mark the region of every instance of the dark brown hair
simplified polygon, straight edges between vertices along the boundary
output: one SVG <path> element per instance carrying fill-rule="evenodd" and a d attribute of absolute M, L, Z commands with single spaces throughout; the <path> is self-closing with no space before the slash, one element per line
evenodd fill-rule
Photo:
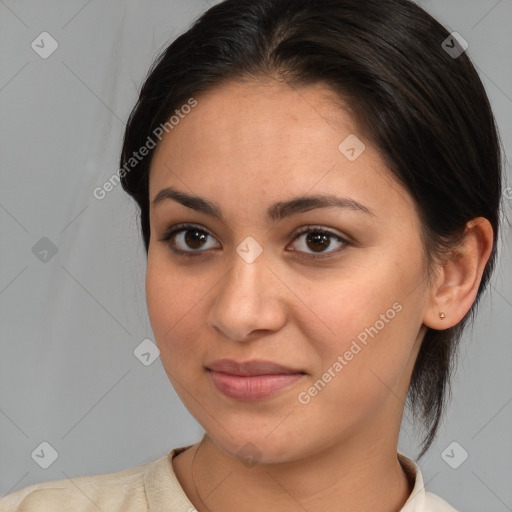
<path fill-rule="evenodd" d="M 413 371 L 408 397 L 414 416 L 426 428 L 420 458 L 432 444 L 440 422 L 447 397 L 454 357 L 464 326 L 473 314 L 495 264 L 501 192 L 501 151 L 495 121 L 482 83 L 466 52 L 456 56 L 446 48 L 463 49 L 444 27 L 416 4 L 407 0 L 227 0 L 210 8 L 191 27 L 164 50 L 152 66 L 127 124 L 120 161 L 122 186 L 139 204 L 142 235 L 147 252 L 150 236 L 148 184 L 152 151 L 131 170 L 126 166 L 135 151 L 147 144 L 148 138 L 191 98 L 230 80 L 256 80 L 270 76 L 294 87 L 318 83 L 325 84 L 349 104 L 365 134 L 380 151 L 392 174 L 414 198 L 423 227 L 423 235 L 429 268 L 459 242 L 468 221 L 479 216 L 488 218 L 494 230 L 494 246 L 483 275 L 475 304 L 458 325 L 441 331 L 428 328 Z"/>

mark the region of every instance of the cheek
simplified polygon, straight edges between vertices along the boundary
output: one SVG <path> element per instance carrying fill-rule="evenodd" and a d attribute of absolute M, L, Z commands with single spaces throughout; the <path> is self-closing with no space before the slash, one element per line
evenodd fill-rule
<path fill-rule="evenodd" d="M 194 289 L 198 286 L 197 278 L 187 276 L 175 267 L 172 271 L 160 259 L 148 257 L 146 276 L 146 296 L 148 312 L 156 343 L 161 353 L 161 358 L 166 370 L 170 370 L 172 365 L 182 365 L 194 360 L 195 348 L 195 340 L 199 338 L 198 334 L 201 323 L 198 317 L 202 306 L 201 299 L 206 291 Z"/>
<path fill-rule="evenodd" d="M 405 318 L 413 316 L 414 322 L 419 317 L 413 311 L 421 309 L 421 300 L 424 290 L 421 284 L 420 272 L 404 271 L 393 272 L 390 265 L 380 265 L 376 264 L 371 271 L 354 272 L 350 275 L 330 276 L 317 285 L 300 290 L 300 282 L 295 283 L 293 287 L 303 299 L 310 313 L 306 315 L 296 315 L 293 320 L 301 322 L 301 329 L 310 333 L 309 337 L 313 342 L 320 339 L 331 340 L 318 342 L 318 348 L 337 351 L 343 349 L 347 341 L 358 338 L 363 344 L 370 331 L 375 334 L 375 329 L 379 332 L 379 336 L 392 330 L 397 331 L 398 326 L 403 325 Z M 411 265 L 410 269 L 418 268 Z"/>
<path fill-rule="evenodd" d="M 323 286 L 312 287 L 302 291 L 302 296 L 307 297 L 306 306 L 315 315 L 295 315 L 295 320 L 300 322 L 300 329 L 319 356 L 312 380 L 321 378 L 320 387 L 327 380 L 332 393 L 325 393 L 325 400 L 330 401 L 371 402 L 397 386 L 409 364 L 421 324 L 422 313 L 424 305 L 425 289 L 421 271 L 421 256 L 409 256 L 407 261 L 401 261 L 398 255 L 379 262 L 375 261 L 372 267 L 348 276 L 334 277 L 325 281 Z M 339 392 L 348 387 L 351 391 L 349 395 Z"/>

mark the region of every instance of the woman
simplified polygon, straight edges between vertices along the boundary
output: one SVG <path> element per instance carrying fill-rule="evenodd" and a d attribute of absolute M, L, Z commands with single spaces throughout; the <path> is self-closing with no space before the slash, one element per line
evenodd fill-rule
<path fill-rule="evenodd" d="M 425 431 L 422 456 L 434 439 L 443 411 L 450 370 L 460 335 L 490 277 L 496 256 L 501 181 L 499 141 L 486 93 L 460 39 L 451 34 L 414 3 L 404 0 L 226 0 L 208 10 L 190 29 L 171 44 L 152 67 L 126 128 L 119 175 L 124 189 L 138 202 L 147 257 L 146 287 L 148 311 L 163 365 L 176 392 L 206 432 L 199 444 L 177 448 L 153 462 L 108 475 L 89 476 L 27 487 L 0 500 L 0 510 L 200 511 L 265 510 L 424 512 L 454 510 L 447 502 L 425 490 L 418 466 L 396 449 L 406 399 Z"/>

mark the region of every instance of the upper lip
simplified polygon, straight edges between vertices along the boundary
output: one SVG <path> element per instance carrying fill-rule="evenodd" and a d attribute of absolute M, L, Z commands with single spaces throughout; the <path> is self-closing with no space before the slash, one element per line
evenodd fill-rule
<path fill-rule="evenodd" d="M 270 361 L 262 360 L 254 360 L 242 362 L 229 359 L 218 359 L 205 366 L 210 370 L 240 376 L 268 375 L 283 374 L 301 374 L 306 373 L 301 370 L 281 365 Z"/>

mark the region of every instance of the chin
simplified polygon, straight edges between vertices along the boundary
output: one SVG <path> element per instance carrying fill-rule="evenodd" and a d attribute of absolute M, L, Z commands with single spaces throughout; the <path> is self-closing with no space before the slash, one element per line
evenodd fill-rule
<path fill-rule="evenodd" d="M 257 464 L 280 464 L 292 462 L 306 457 L 316 452 L 315 447 L 306 444 L 304 439 L 297 435 L 292 435 L 284 429 L 280 434 L 277 429 L 269 435 L 270 429 L 260 429 L 252 433 L 239 427 L 232 436 L 220 427 L 213 432 L 207 429 L 207 435 L 220 450 L 230 457 L 237 459 L 247 467 L 251 467 Z"/>

